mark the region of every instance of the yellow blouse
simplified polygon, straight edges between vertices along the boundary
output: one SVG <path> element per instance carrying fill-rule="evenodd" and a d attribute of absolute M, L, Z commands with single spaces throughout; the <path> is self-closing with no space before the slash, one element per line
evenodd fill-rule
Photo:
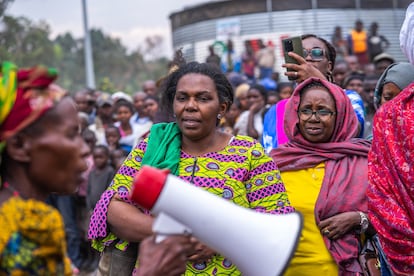
<path fill-rule="evenodd" d="M 294 276 L 303 275 L 338 275 L 338 268 L 333 258 L 325 245 L 319 229 L 315 221 L 314 208 L 323 180 L 325 172 L 325 164 L 321 163 L 313 168 L 294 171 L 281 172 L 281 176 L 286 188 L 288 196 L 292 206 L 304 216 L 303 228 L 299 244 L 294 256 L 285 274 Z"/>

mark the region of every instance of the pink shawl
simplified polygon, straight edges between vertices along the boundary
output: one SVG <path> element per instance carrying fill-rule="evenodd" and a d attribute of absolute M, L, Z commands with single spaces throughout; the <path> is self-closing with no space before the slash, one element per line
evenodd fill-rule
<path fill-rule="evenodd" d="M 286 107 L 285 120 L 285 130 L 290 142 L 271 151 L 270 155 L 277 164 L 281 171 L 291 171 L 314 167 L 321 162 L 325 162 L 325 174 L 321 189 L 315 207 L 315 215 L 317 224 L 322 220 L 343 212 L 354 211 L 360 211 L 367 212 L 367 204 L 366 191 L 368 182 L 367 169 L 367 157 L 370 145 L 368 141 L 357 138 L 358 132 L 358 121 L 349 99 L 341 88 L 327 81 L 311 77 L 299 85 L 295 90 Z M 337 112 L 334 130 L 330 143 L 311 143 L 304 139 L 299 130 L 298 125 L 299 121 L 297 113 L 300 102 L 300 96 L 302 89 L 310 83 L 317 81 L 322 83 L 331 93 L 335 101 Z M 334 241 L 324 237 L 325 244 L 339 267 L 340 275 L 351 275 L 361 271 L 358 259 L 358 234 L 351 232 Z M 304 190 L 307 184 L 304 183 Z"/>

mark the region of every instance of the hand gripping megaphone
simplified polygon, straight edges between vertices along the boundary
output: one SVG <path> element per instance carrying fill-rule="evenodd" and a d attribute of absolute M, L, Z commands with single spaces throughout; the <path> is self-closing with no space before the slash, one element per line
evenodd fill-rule
<path fill-rule="evenodd" d="M 259 213 L 237 205 L 182 180 L 166 171 L 147 166 L 143 166 L 135 177 L 131 197 L 134 202 L 150 211 L 157 216 L 153 225 L 153 231 L 158 234 L 181 234 L 188 232 L 205 244 L 231 260 L 244 275 L 251 276 L 271 276 L 282 275 L 295 251 L 302 228 L 302 217 L 298 212 L 280 215 Z M 166 216 L 167 223 L 163 223 L 157 220 L 164 220 Z"/>

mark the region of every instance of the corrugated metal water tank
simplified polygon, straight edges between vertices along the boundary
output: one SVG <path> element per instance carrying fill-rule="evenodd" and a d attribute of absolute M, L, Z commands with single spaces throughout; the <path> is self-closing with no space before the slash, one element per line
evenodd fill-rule
<path fill-rule="evenodd" d="M 232 38 L 236 52 L 241 54 L 244 49 L 244 41 L 250 39 L 272 40 L 276 46 L 277 60 L 276 69 L 280 71 L 285 70 L 279 67 L 283 62 L 280 42 L 282 37 L 312 33 L 320 36 L 330 41 L 335 26 L 341 26 L 345 37 L 359 18 L 364 22 L 364 27 L 367 31 L 373 21 L 379 23 L 379 34 L 383 35 L 392 43 L 387 52 L 398 61 L 407 61 L 399 46 L 399 32 L 405 16 L 405 9 L 411 1 L 400 1 L 396 0 L 388 1 L 368 0 L 370 1 L 359 0 L 345 1 L 309 0 L 271 1 L 271 12 L 268 6 L 264 5 L 264 11 L 262 2 L 260 6 L 251 7 L 261 1 L 220 1 L 197 6 L 171 15 L 173 45 L 174 49 L 183 48 L 184 54 L 187 60 L 194 60 L 203 62 L 208 54 L 208 46 L 217 40 L 217 27 L 219 22 L 235 19 L 239 22 L 240 33 Z M 252 4 L 249 8 L 263 11 L 243 14 L 235 14 L 229 11 L 230 16 L 218 17 L 213 14 L 209 16 L 199 16 L 204 19 L 197 22 L 197 11 L 206 11 L 220 5 L 226 5 L 221 13 L 226 14 L 226 8 L 239 4 L 243 5 Z M 216 7 L 216 11 L 222 11 Z"/>

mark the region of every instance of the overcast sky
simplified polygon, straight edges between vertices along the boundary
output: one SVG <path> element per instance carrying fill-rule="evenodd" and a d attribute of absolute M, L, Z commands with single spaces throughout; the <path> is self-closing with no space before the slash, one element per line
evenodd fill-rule
<path fill-rule="evenodd" d="M 169 15 L 174 12 L 180 11 L 187 7 L 208 2 L 207 0 L 151 0 L 147 1 L 139 0 L 87 0 L 88 20 L 90 28 L 100 28 L 106 33 L 121 39 L 122 43 L 130 49 L 134 49 L 146 37 L 152 34 L 158 34 L 165 37 L 164 51 L 166 56 L 170 57 L 172 53 L 171 31 L 169 19 Z M 25 16 L 35 21 L 44 20 L 51 26 L 52 34 L 52 38 L 58 34 L 69 31 L 76 37 L 83 37 L 82 6 L 82 0 L 15 0 L 8 8 L 7 13 L 16 16 Z"/>

